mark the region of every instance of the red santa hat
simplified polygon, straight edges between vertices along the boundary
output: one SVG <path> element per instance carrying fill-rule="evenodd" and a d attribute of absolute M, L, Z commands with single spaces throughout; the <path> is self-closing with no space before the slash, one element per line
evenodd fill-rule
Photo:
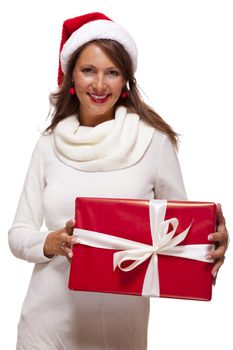
<path fill-rule="evenodd" d="M 111 39 L 116 41 L 123 45 L 131 58 L 134 72 L 136 71 L 137 63 L 137 47 L 131 35 L 120 25 L 114 22 L 102 13 L 94 12 L 66 20 L 63 24 L 62 37 L 60 47 L 60 55 L 58 77 L 59 86 L 62 82 L 64 74 L 66 74 L 67 64 L 71 55 L 81 46 L 86 43 L 96 39 Z"/>

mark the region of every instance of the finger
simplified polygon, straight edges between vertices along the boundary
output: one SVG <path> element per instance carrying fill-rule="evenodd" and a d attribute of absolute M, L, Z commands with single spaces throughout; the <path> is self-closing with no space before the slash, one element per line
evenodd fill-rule
<path fill-rule="evenodd" d="M 219 270 L 219 269 L 223 264 L 225 259 L 223 258 L 217 260 L 216 261 L 213 268 L 211 274 L 212 272 L 212 276 L 215 278 Z"/>
<path fill-rule="evenodd" d="M 78 237 L 74 235 L 71 237 L 71 244 L 77 244 L 78 242 Z"/>
<path fill-rule="evenodd" d="M 218 259 L 224 257 L 226 250 L 224 246 L 220 246 L 218 247 L 216 248 L 218 249 L 212 250 L 206 255 L 207 260 L 208 259 Z"/>
<path fill-rule="evenodd" d="M 71 249 L 72 248 L 70 248 L 66 246 L 65 245 L 64 252 L 67 257 L 67 258 L 71 259 L 73 257 L 73 253 Z"/>
<path fill-rule="evenodd" d="M 66 231 L 63 231 L 60 235 L 59 240 L 60 238 L 60 243 L 64 242 L 67 243 L 68 243 L 68 240 L 69 236 Z"/>
<path fill-rule="evenodd" d="M 224 225 L 225 227 L 225 218 L 223 214 L 221 204 L 218 203 L 216 207 L 216 217 L 218 225 Z"/>
<path fill-rule="evenodd" d="M 61 241 L 59 245 L 59 255 L 63 255 L 62 256 L 66 255 L 65 252 L 66 242 L 65 241 Z"/>
<path fill-rule="evenodd" d="M 213 278 L 213 283 L 212 283 L 215 287 L 217 278 L 218 274 L 218 271 L 217 271 Z"/>
<path fill-rule="evenodd" d="M 69 262 L 70 264 L 72 259 L 67 256 L 66 257 Z"/>
<path fill-rule="evenodd" d="M 68 240 L 68 238 L 71 236 L 68 236 L 67 240 L 61 241 L 60 246 L 62 249 L 66 248 L 70 248 L 71 250 L 72 245 Z"/>
<path fill-rule="evenodd" d="M 208 235 L 208 240 L 212 241 L 223 242 L 225 244 L 227 243 L 227 239 L 228 237 L 226 231 L 219 231 Z"/>
<path fill-rule="evenodd" d="M 72 250 L 70 245 L 67 245 L 67 243 L 63 241 L 62 243 L 61 241 L 60 248 L 60 255 L 70 257 L 68 258 L 72 258 L 73 254 Z"/>
<path fill-rule="evenodd" d="M 65 242 L 66 246 L 68 246 L 70 249 L 73 243 L 72 238 L 73 236 L 68 235 L 66 232 L 63 232 L 60 236 L 60 244 L 62 244 L 62 242 Z"/>
<path fill-rule="evenodd" d="M 65 226 L 66 232 L 69 234 L 67 235 L 72 235 L 73 233 L 73 229 L 75 225 L 75 221 L 73 220 L 68 220 L 70 221 L 67 221 Z"/>
<path fill-rule="evenodd" d="M 213 279 L 213 283 L 212 283 L 214 287 L 216 285 L 216 281 L 218 273 L 217 275 L 216 273 L 216 275 Z"/>

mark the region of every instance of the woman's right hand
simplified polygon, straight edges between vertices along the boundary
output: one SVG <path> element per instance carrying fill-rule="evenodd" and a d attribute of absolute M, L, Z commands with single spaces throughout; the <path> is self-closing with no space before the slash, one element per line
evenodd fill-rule
<path fill-rule="evenodd" d="M 49 233 L 46 238 L 44 245 L 44 255 L 49 258 L 51 258 L 55 255 L 59 255 L 68 257 L 69 262 L 72 257 L 72 239 L 73 231 L 75 223 L 73 220 L 69 220 L 64 227 L 56 231 L 52 232 Z"/>

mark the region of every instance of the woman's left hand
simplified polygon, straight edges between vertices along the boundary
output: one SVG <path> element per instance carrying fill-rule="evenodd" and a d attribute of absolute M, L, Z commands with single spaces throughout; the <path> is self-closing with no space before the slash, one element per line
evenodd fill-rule
<path fill-rule="evenodd" d="M 222 211 L 221 205 L 217 204 L 216 212 L 217 228 L 217 232 L 213 233 L 208 236 L 208 239 L 216 243 L 216 248 L 208 253 L 207 258 L 211 259 L 215 259 L 214 266 L 212 270 L 213 280 L 213 285 L 217 284 L 216 283 L 217 274 L 219 269 L 224 262 L 225 257 L 225 253 L 228 246 L 228 241 L 229 239 L 224 217 Z"/>

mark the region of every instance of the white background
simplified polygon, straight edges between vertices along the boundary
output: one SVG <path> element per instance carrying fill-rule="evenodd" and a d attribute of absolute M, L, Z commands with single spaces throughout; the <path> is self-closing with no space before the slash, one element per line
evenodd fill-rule
<path fill-rule="evenodd" d="M 0 339 L 0 349 L 15 349 L 17 323 L 19 318 L 21 306 L 33 266 L 26 262 L 16 259 L 9 251 L 7 240 L 7 232 L 12 222 L 33 147 L 39 135 L 38 126 L 43 126 L 49 109 L 48 94 L 56 88 L 58 57 L 62 23 L 64 19 L 99 10 L 127 28 L 136 40 L 139 50 L 139 66 L 136 76 L 140 87 L 145 91 L 150 103 L 181 136 L 179 155 L 185 183 L 189 199 L 220 202 L 227 220 L 228 229 L 231 233 L 233 224 L 232 213 L 232 129 L 233 55 L 232 51 L 233 13 L 231 0 L 201 0 L 107 1 L 88 0 L 35 2 L 27 0 L 9 1 L 0 9 L 1 57 L 1 102 L 0 106 L 1 118 L 0 156 L 1 162 L 1 258 Z M 224 350 L 232 350 L 232 322 L 226 318 L 233 311 L 232 262 L 232 247 L 230 246 L 225 264 L 218 277 L 211 302 L 203 302 L 152 298 L 149 331 L 149 349 L 166 350 L 171 348 L 180 350 L 209 349 L 213 350 L 220 349 L 225 341 Z"/>

